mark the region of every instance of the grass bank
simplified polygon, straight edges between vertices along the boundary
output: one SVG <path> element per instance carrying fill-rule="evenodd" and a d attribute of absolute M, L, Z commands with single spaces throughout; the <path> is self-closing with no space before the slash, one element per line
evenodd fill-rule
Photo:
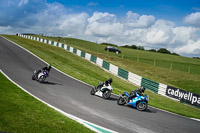
<path fill-rule="evenodd" d="M 70 119 L 42 103 L 23 91 L 11 82 L 1 73 L 0 74 L 0 108 L 1 106 L 0 113 L 0 130 L 1 132 L 24 133 L 38 132 L 59 133 L 66 133 L 64 132 L 73 133 L 81 133 L 79 132 L 86 133 L 90 132 L 92 133 L 92 131 L 80 124 Z"/>
<path fill-rule="evenodd" d="M 118 78 L 111 74 L 103 70 L 97 66 L 91 63 L 86 60 L 79 57 L 78 56 L 66 51 L 66 50 L 56 47 L 42 43 L 28 39 L 23 38 L 16 36 L 11 36 L 6 35 L 5 37 L 19 44 L 25 48 L 32 52 L 44 60 L 60 70 L 76 78 L 92 85 L 97 85 L 97 82 L 101 82 L 111 77 L 112 77 L 114 81 L 113 83 L 114 93 L 118 94 L 124 92 L 122 91 L 126 91 L 130 92 L 132 90 L 136 89 L 137 87 L 119 78 Z M 190 117 L 199 118 L 200 120 L 200 110 L 197 108 L 177 102 L 149 91 L 146 91 L 150 98 L 150 100 L 149 104 L 153 106 L 173 112 L 182 115 Z M 108 57 L 111 58 L 115 58 L 113 57 Z"/>

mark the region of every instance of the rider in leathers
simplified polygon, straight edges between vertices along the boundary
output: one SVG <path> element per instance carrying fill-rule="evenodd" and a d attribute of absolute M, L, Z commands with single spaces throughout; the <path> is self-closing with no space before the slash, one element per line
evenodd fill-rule
<path fill-rule="evenodd" d="M 41 69 L 37 70 L 36 74 L 35 72 L 36 77 L 39 73 L 45 71 L 43 70 L 47 70 L 49 74 L 51 67 L 51 65 L 47 65 L 49 66 L 44 67 Z"/>
<path fill-rule="evenodd" d="M 104 84 L 105 84 L 107 87 L 109 83 L 111 86 L 112 80 L 112 78 L 111 78 L 107 80 L 102 83 L 98 83 L 100 84 L 95 88 L 100 89 L 102 88 Z"/>
<path fill-rule="evenodd" d="M 136 97 L 136 93 L 141 96 L 144 95 L 141 93 L 144 93 L 145 89 L 143 86 L 142 87 L 135 90 L 129 93 L 131 94 L 129 96 L 128 99 L 129 102 L 132 98 Z"/>

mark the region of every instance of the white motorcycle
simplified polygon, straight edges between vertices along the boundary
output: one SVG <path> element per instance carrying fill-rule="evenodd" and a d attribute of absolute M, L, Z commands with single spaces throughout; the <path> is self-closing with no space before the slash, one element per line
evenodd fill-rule
<path fill-rule="evenodd" d="M 99 85 L 96 87 L 92 87 L 91 91 L 90 92 L 91 95 L 95 95 L 105 98 L 103 99 L 108 99 L 111 95 L 113 89 L 111 85 L 112 84 L 108 84 L 108 85 L 107 87 L 104 83 L 102 87 L 102 84 L 101 86 L 99 82 Z"/>
<path fill-rule="evenodd" d="M 48 76 L 48 72 L 49 71 L 45 70 L 41 72 L 40 72 L 37 76 L 36 71 L 35 69 L 32 77 L 32 80 L 36 80 L 40 82 L 40 83 L 44 83 L 45 80 Z"/>

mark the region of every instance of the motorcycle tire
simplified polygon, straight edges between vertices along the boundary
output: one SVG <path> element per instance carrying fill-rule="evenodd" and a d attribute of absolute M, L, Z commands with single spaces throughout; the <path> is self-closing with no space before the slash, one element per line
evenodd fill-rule
<path fill-rule="evenodd" d="M 35 80 L 35 75 L 33 75 L 32 78 L 32 80 Z"/>
<path fill-rule="evenodd" d="M 38 81 L 41 83 L 43 83 L 45 80 L 45 76 L 41 76 Z"/>
<path fill-rule="evenodd" d="M 111 93 L 111 91 L 110 90 L 106 90 L 102 95 L 102 96 L 104 99 L 108 99 L 110 97 Z"/>
<path fill-rule="evenodd" d="M 124 105 L 126 102 L 124 98 L 121 97 L 117 100 L 117 104 L 120 105 Z"/>
<path fill-rule="evenodd" d="M 90 92 L 91 95 L 94 95 L 95 93 L 95 91 L 93 87 Z"/>
<path fill-rule="evenodd" d="M 139 102 L 136 107 L 138 109 L 136 110 L 142 111 L 146 110 L 148 105 L 146 104 L 148 103 L 145 103 Z"/>

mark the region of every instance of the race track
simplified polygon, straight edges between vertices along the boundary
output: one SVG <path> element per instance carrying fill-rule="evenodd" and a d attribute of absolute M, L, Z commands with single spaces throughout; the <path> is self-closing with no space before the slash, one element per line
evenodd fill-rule
<path fill-rule="evenodd" d="M 41 84 L 35 81 L 31 80 L 33 70 L 45 66 L 43 62 L 34 56 L 18 46 L 1 37 L 0 38 L 0 69 L 9 77 L 15 82 L 34 95 L 46 102 L 68 113 L 90 122 L 121 133 L 132 133 L 136 132 L 149 133 L 153 132 L 172 133 L 194 133 L 200 132 L 200 122 L 198 121 L 187 118 L 169 113 L 149 107 L 147 111 L 143 112 L 137 110 L 131 107 L 127 106 L 121 106 L 117 105 L 117 97 L 112 95 L 111 99 L 105 100 L 99 97 L 90 95 L 90 86 L 82 83 L 70 77 L 65 75 L 54 69 L 51 70 L 50 75 L 47 79 L 48 82 L 44 84 Z"/>

